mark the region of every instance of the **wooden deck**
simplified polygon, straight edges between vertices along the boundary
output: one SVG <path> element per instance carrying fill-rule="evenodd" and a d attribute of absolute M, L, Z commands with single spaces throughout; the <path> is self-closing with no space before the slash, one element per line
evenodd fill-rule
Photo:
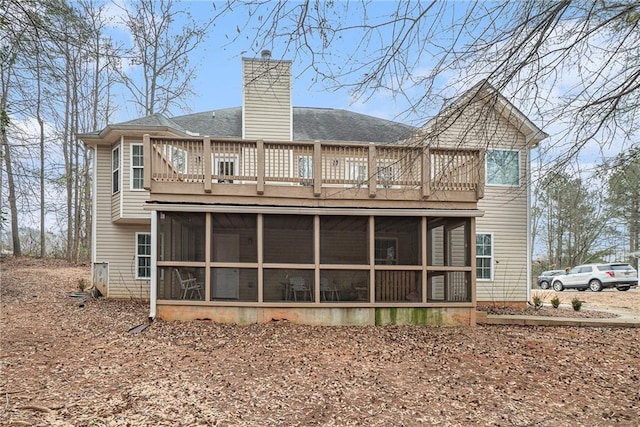
<path fill-rule="evenodd" d="M 206 201 L 208 197 L 216 196 L 218 202 L 255 203 L 258 197 L 275 204 L 295 199 L 311 202 L 321 200 L 342 204 L 360 201 L 369 206 L 383 206 L 385 201 L 389 204 L 405 203 L 419 208 L 424 201 L 470 202 L 474 203 L 484 195 L 484 150 L 429 148 L 401 145 L 330 142 L 282 142 L 202 138 L 158 138 L 145 135 L 143 139 L 145 159 L 144 187 L 150 191 L 155 200 L 172 200 L 172 195 L 193 196 L 190 200 Z"/>

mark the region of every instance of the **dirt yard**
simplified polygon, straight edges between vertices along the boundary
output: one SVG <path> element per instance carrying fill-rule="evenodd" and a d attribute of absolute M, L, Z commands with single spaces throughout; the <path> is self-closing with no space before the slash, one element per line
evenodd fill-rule
<path fill-rule="evenodd" d="M 0 425 L 87 426 L 160 426 L 191 425 L 241 426 L 398 426 L 431 425 L 640 426 L 640 329 L 477 326 L 472 328 L 402 327 L 307 327 L 282 322 L 258 325 L 238 326 L 201 321 L 186 323 L 157 321 L 141 333 L 131 335 L 127 330 L 146 321 L 148 304 L 134 301 L 88 300 L 82 308 L 79 299 L 70 297 L 81 278 L 88 280 L 89 269 L 49 261 L 13 260 L 1 263 Z M 567 303 L 578 294 L 588 307 L 608 303 L 639 311 L 640 292 L 566 292 L 558 295 Z"/>

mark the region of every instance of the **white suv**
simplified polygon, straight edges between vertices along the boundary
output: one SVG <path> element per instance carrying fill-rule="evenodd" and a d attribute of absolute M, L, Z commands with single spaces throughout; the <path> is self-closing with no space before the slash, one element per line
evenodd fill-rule
<path fill-rule="evenodd" d="M 609 263 L 607 264 L 592 264 L 580 265 L 572 268 L 565 274 L 559 275 L 554 277 L 552 283 L 552 288 L 556 291 L 561 291 L 567 288 L 575 288 L 582 291 L 589 289 L 595 292 L 600 291 L 605 288 L 610 288 L 615 287 L 621 291 L 626 291 L 638 285 L 637 273 L 635 269 L 628 264 L 624 263 Z"/>

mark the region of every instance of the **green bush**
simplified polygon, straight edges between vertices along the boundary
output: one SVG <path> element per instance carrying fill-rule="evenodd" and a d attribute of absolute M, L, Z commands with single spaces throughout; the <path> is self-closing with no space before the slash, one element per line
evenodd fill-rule
<path fill-rule="evenodd" d="M 536 294 L 537 295 L 534 295 L 532 299 L 535 311 L 536 310 L 538 310 L 543 307 L 543 300 L 541 296 Z"/>
<path fill-rule="evenodd" d="M 572 306 L 575 311 L 580 311 L 581 307 L 583 302 L 576 297 L 572 299 Z"/>
<path fill-rule="evenodd" d="M 558 297 L 557 296 L 553 296 L 555 297 L 550 300 L 550 301 L 553 307 L 554 308 L 558 308 L 560 304 L 560 301 Z"/>

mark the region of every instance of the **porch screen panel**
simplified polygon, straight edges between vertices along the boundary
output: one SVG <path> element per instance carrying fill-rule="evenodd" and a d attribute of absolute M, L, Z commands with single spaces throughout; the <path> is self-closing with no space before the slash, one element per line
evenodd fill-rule
<path fill-rule="evenodd" d="M 361 265 L 368 264 L 369 246 L 369 232 L 368 230 L 369 218 L 364 216 L 320 216 L 320 262 L 323 264 L 354 264 Z"/>
<path fill-rule="evenodd" d="M 421 219 L 418 217 L 375 217 L 375 229 L 376 249 L 375 254 L 376 258 L 375 263 L 378 265 L 421 265 Z"/>
<path fill-rule="evenodd" d="M 310 269 L 264 269 L 263 278 L 263 298 L 264 302 L 310 303 L 314 301 L 314 292 L 315 287 L 314 280 L 314 270 Z"/>
<path fill-rule="evenodd" d="M 264 243 L 263 250 L 265 263 L 306 264 L 313 264 L 314 260 L 314 237 L 313 216 L 309 215 L 264 215 L 263 228 Z"/>
<path fill-rule="evenodd" d="M 449 250 L 448 258 L 450 261 L 448 265 L 455 266 L 470 266 L 470 245 L 468 233 L 470 231 L 466 221 L 454 225 L 448 230 L 449 236 L 448 240 L 449 244 L 448 250 Z"/>
<path fill-rule="evenodd" d="M 204 285 L 205 273 L 205 268 L 169 267 L 158 267 L 158 299 L 163 300 L 181 300 L 204 301 L 205 289 Z"/>
<path fill-rule="evenodd" d="M 428 273 L 428 293 L 427 297 L 429 301 L 458 302 L 471 302 L 471 272 L 463 271 L 432 271 Z"/>
<path fill-rule="evenodd" d="M 375 294 L 376 302 L 420 302 L 422 299 L 422 276 L 420 271 L 394 270 L 380 270 L 376 271 L 375 282 Z"/>
<path fill-rule="evenodd" d="M 332 303 L 341 302 L 345 303 L 360 302 L 369 302 L 369 271 L 363 270 L 322 269 L 320 273 L 320 302 L 325 303 Z"/>
<path fill-rule="evenodd" d="M 258 299 L 258 270 L 255 268 L 216 268 L 211 268 L 211 276 L 212 280 L 210 292 L 212 301 L 225 301 L 230 300 L 250 302 L 256 302 Z"/>
<path fill-rule="evenodd" d="M 160 238 L 158 238 L 158 253 L 162 255 L 164 261 L 180 261 L 201 262 L 205 262 L 205 213 L 169 212 L 158 212 L 158 231 Z"/>
<path fill-rule="evenodd" d="M 470 251 L 471 246 L 470 227 L 470 220 L 465 218 L 439 218 L 428 220 L 428 265 L 435 266 L 471 266 Z"/>
<path fill-rule="evenodd" d="M 257 262 L 257 216 L 253 214 L 217 213 L 212 213 L 212 219 L 211 254 L 213 262 Z"/>

